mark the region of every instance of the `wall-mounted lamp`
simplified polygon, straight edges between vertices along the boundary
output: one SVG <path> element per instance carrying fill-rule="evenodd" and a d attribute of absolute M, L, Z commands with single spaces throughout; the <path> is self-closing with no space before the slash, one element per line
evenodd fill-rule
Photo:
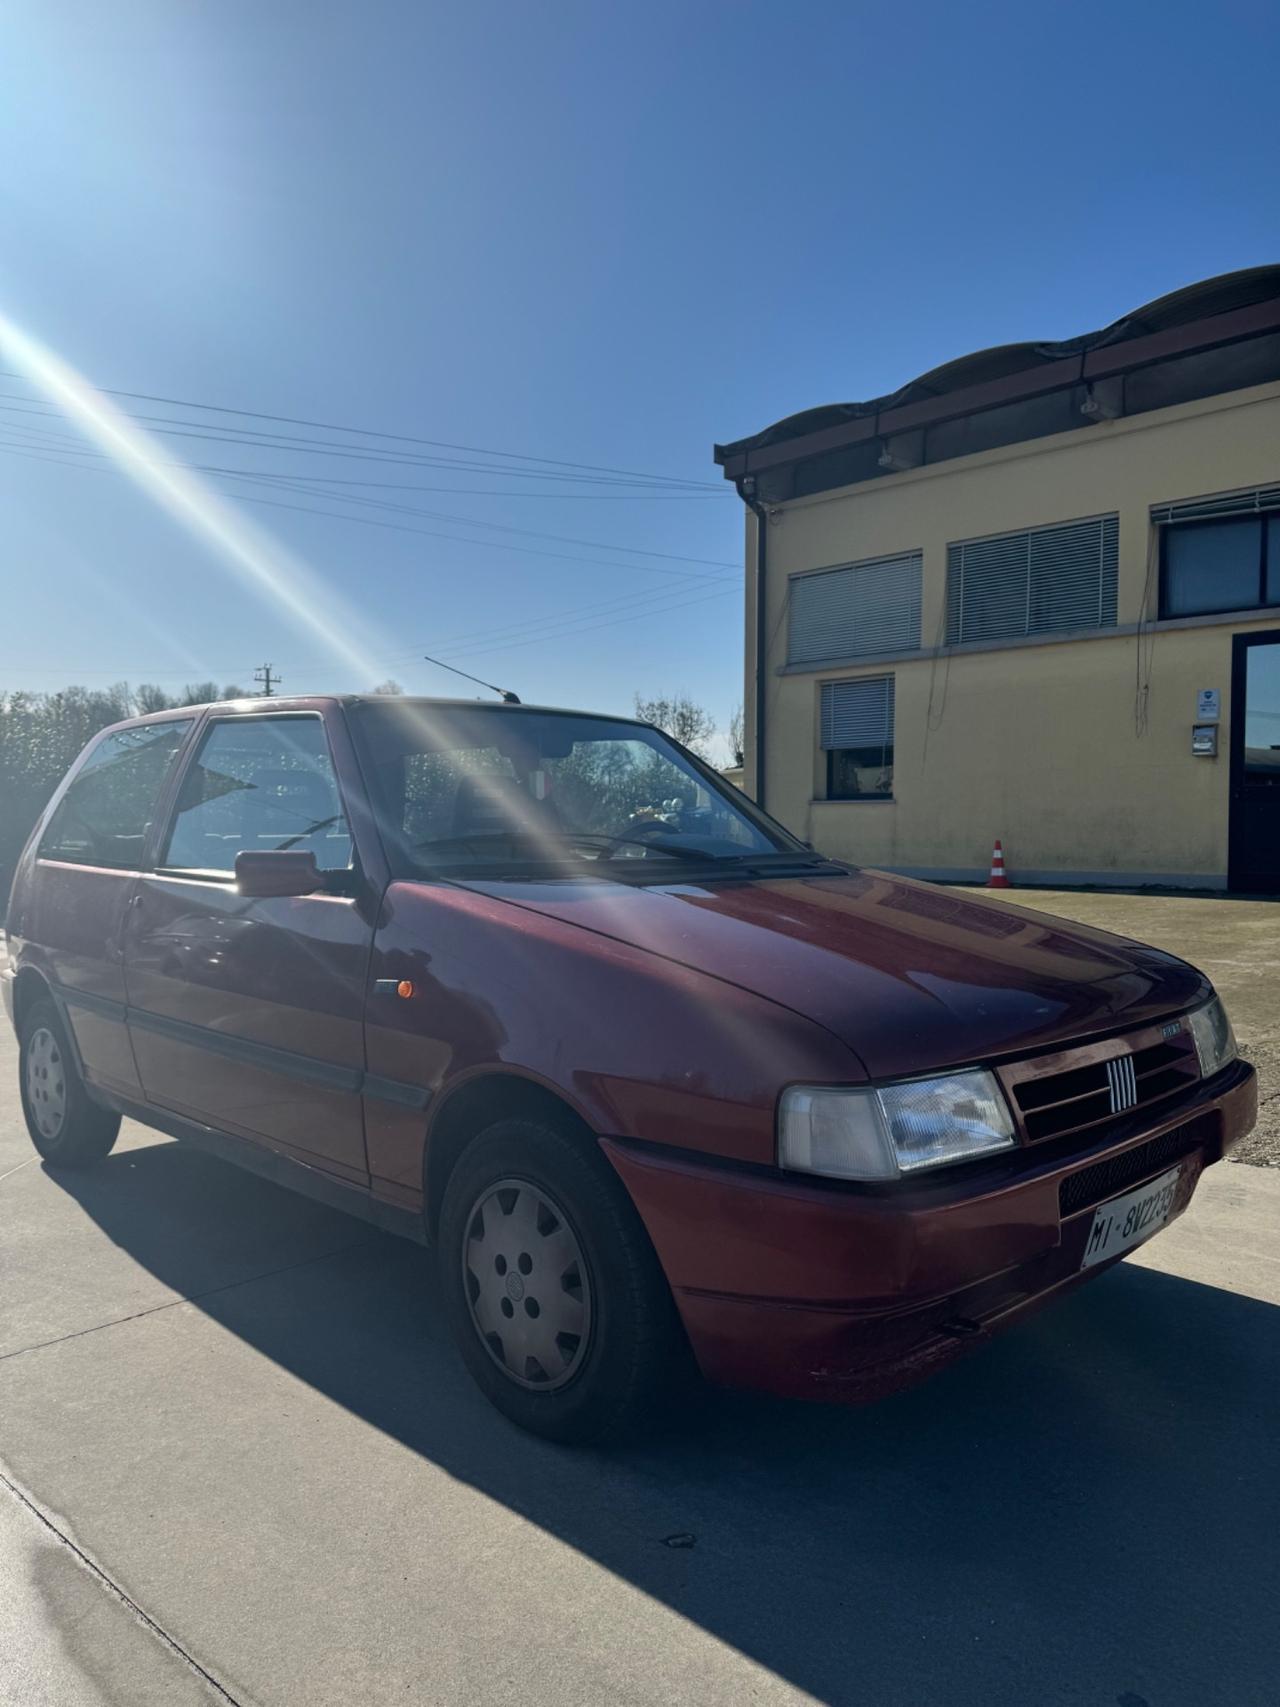
<path fill-rule="evenodd" d="M 1114 420 L 1120 417 L 1123 411 L 1120 401 L 1117 397 L 1100 393 L 1093 385 L 1086 387 L 1086 395 L 1079 407 L 1080 414 L 1090 421 Z"/>
<path fill-rule="evenodd" d="M 891 472 L 906 471 L 920 466 L 923 461 L 923 435 L 919 433 L 897 435 L 881 440 L 881 451 L 876 463 L 880 469 Z"/>

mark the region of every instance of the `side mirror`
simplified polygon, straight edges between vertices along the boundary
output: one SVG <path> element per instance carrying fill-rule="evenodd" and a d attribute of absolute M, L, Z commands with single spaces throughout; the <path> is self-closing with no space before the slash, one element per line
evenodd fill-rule
<path fill-rule="evenodd" d="M 326 877 L 318 868 L 313 851 L 242 851 L 235 857 L 234 870 L 236 882 L 241 894 L 251 898 L 273 898 L 305 896 L 326 889 Z"/>

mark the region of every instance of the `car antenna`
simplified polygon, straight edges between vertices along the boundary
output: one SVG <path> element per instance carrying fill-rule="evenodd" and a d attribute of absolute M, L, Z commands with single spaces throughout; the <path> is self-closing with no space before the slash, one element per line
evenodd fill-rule
<path fill-rule="evenodd" d="M 461 676 L 498 694 L 505 703 L 516 705 L 523 703 L 514 692 L 500 688 L 429 655 L 423 655 L 424 660 Z"/>

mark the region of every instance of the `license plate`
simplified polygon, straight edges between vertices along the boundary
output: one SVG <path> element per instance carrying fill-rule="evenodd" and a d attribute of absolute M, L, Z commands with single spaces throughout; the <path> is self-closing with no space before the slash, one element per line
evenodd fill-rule
<path fill-rule="evenodd" d="M 1139 1244 L 1165 1224 L 1169 1218 L 1176 1197 L 1181 1170 L 1178 1166 L 1135 1190 L 1097 1206 L 1086 1243 L 1081 1266 L 1086 1268 L 1113 1257 Z"/>

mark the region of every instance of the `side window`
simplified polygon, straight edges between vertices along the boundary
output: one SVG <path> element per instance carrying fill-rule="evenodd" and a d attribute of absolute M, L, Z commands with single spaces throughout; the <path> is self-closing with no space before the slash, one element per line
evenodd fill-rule
<path fill-rule="evenodd" d="M 308 715 L 228 719 L 212 724 L 183 780 L 172 828 L 160 863 L 166 868 L 231 874 L 240 851 L 312 851 L 321 871 L 339 871 L 351 867 L 352 844 L 321 718 Z"/>
<path fill-rule="evenodd" d="M 123 728 L 101 739 L 88 756 L 53 813 L 37 850 L 40 857 L 119 869 L 137 869 L 161 789 L 192 722 L 191 718 Z"/>

